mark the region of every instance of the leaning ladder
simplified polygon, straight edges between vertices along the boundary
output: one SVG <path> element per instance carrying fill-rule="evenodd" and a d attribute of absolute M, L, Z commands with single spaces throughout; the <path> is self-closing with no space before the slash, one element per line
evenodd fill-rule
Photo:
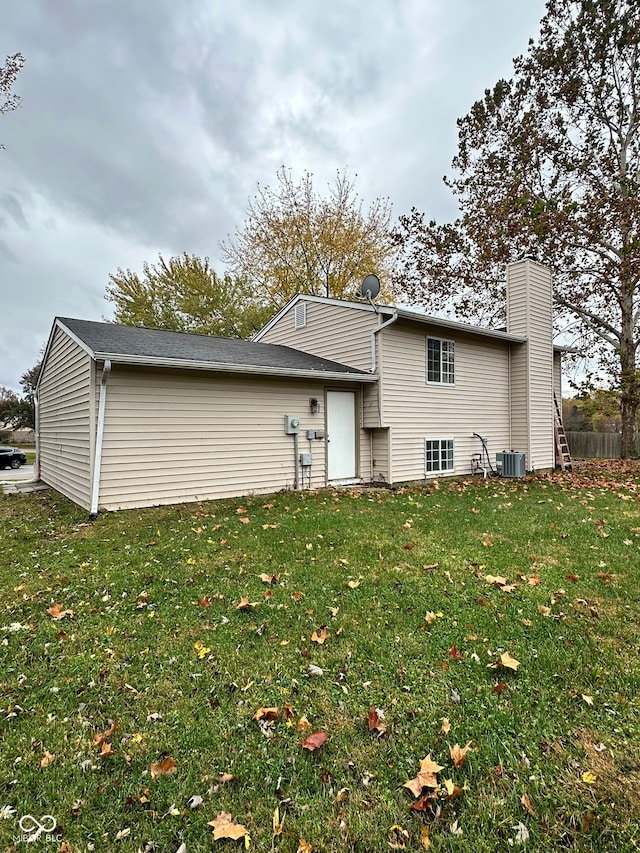
<path fill-rule="evenodd" d="M 556 455 L 556 464 L 563 470 L 572 470 L 572 462 L 567 439 L 562 420 L 562 416 L 560 406 L 555 391 L 553 396 L 554 402 L 554 432 Z"/>

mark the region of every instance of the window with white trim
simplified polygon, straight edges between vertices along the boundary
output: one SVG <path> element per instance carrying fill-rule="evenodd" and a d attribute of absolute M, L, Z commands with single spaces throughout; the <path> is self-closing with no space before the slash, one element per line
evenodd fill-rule
<path fill-rule="evenodd" d="M 295 329 L 302 328 L 306 326 L 306 302 L 300 302 L 296 304 L 294 311 L 294 325 Z"/>
<path fill-rule="evenodd" d="M 455 356 L 455 345 L 453 341 L 443 340 L 429 337 L 427 340 L 427 382 L 438 384 L 454 384 L 455 380 L 455 372 L 454 368 Z"/>
<path fill-rule="evenodd" d="M 427 474 L 454 471 L 454 439 L 439 439 L 425 439 L 425 471 Z"/>

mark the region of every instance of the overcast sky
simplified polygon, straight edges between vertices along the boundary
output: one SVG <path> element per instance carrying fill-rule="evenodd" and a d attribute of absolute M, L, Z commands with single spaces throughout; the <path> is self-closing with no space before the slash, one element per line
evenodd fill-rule
<path fill-rule="evenodd" d="M 456 216 L 452 197 L 442 183 L 456 149 L 456 121 L 498 78 L 511 75 L 511 62 L 537 34 L 545 0 L 211 0 L 16 0 L 3 5 L 0 30 L 0 60 L 20 50 L 27 60 L 13 90 L 24 99 L 18 111 L 0 117 L 0 237 L 0 384 L 19 390 L 19 377 L 37 361 L 56 315 L 99 320 L 112 314 L 104 295 L 109 273 L 125 266 L 141 272 L 143 262 L 186 251 L 209 256 L 221 272 L 219 243 L 243 223 L 245 206 L 258 184 L 273 184 L 280 165 L 291 167 L 297 179 L 305 168 L 313 173 L 317 190 L 323 190 L 339 168 L 357 174 L 356 187 L 366 206 L 377 196 L 390 197 L 394 218 L 414 206 L 442 222 Z"/>

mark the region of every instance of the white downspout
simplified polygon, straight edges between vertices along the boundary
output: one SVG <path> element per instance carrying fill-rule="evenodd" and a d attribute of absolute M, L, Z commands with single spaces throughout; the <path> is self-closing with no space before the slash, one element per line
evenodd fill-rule
<path fill-rule="evenodd" d="M 111 368 L 111 361 L 107 359 L 104 363 L 101 380 L 100 394 L 94 460 L 91 507 L 90 510 L 90 519 L 94 521 L 98 514 L 98 510 L 100 479 L 102 450 L 106 404 L 107 381 Z"/>
<path fill-rule="evenodd" d="M 373 329 L 371 336 L 371 373 L 375 373 L 377 365 L 376 352 L 376 335 L 385 328 L 395 322 L 398 318 L 397 311 L 394 310 L 394 312 L 390 319 Z"/>
<path fill-rule="evenodd" d="M 41 470 L 40 461 L 40 428 L 39 405 L 38 393 L 36 389 L 34 396 L 35 418 L 35 442 L 36 458 L 34 470 L 33 482 L 39 482 Z"/>

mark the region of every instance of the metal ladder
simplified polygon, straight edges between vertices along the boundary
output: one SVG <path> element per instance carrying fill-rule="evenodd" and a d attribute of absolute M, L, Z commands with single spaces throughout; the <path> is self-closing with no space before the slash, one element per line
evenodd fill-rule
<path fill-rule="evenodd" d="M 563 470 L 572 470 L 572 463 L 568 443 L 562 420 L 562 415 L 560 406 L 554 390 L 553 398 L 554 400 L 554 432 L 555 446 L 556 464 Z"/>

